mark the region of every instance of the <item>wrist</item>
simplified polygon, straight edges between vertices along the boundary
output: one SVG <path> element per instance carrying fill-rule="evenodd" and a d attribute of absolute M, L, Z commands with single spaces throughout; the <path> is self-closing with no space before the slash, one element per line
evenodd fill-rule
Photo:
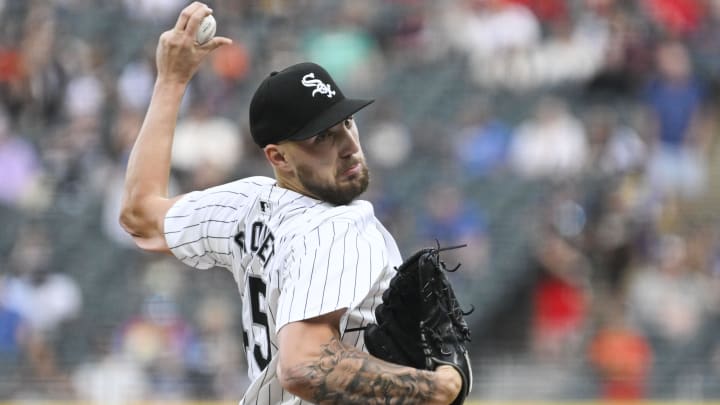
<path fill-rule="evenodd" d="M 188 83 L 169 79 L 160 77 L 156 79 L 154 90 L 156 92 L 165 92 L 178 94 L 184 94 L 187 87 Z"/>
<path fill-rule="evenodd" d="M 160 108 L 167 108 L 170 106 L 174 109 L 176 114 L 179 109 L 182 99 L 187 88 L 187 84 L 175 81 L 158 78 L 155 83 L 151 104 L 156 106 L 163 106 Z"/>
<path fill-rule="evenodd" d="M 462 379 L 459 372 L 452 366 L 443 365 L 439 367 L 435 371 L 438 377 L 438 383 L 439 393 L 442 397 L 442 402 L 448 404 L 452 403 L 458 396 L 462 388 Z"/>

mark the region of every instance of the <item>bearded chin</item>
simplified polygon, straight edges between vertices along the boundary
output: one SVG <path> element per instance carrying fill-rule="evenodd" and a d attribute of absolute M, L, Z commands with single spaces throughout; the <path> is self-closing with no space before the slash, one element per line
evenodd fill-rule
<path fill-rule="evenodd" d="M 340 185 L 323 183 L 315 179 L 312 172 L 303 167 L 298 167 L 298 179 L 306 190 L 321 200 L 334 205 L 346 205 L 350 203 L 361 194 L 366 191 L 369 185 L 369 171 L 364 164 L 361 170 L 356 177 Z"/>

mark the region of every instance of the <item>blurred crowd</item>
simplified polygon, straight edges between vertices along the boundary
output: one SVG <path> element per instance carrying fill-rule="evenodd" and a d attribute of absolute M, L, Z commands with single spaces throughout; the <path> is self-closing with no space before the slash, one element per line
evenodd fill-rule
<path fill-rule="evenodd" d="M 426 245 L 469 244 L 447 258 L 463 264 L 452 276 L 464 304 L 476 307 L 468 319 L 472 329 L 477 399 L 687 399 L 720 398 L 720 200 L 718 127 L 720 84 L 720 0 L 367 0 L 213 0 L 219 33 L 235 42 L 212 53 L 185 94 L 174 141 L 171 195 L 250 175 L 273 175 L 248 133 L 247 107 L 253 90 L 268 72 L 305 59 L 320 63 L 332 73 L 347 95 L 376 98 L 374 106 L 356 117 L 373 178 L 367 196 L 406 254 Z M 0 0 L 0 400 L 28 398 L 79 399 L 110 404 L 141 399 L 239 399 L 247 383 L 237 297 L 231 274 L 220 270 L 192 271 L 171 259 L 139 253 L 117 222 L 125 164 L 154 87 L 154 50 L 159 33 L 171 27 L 185 0 Z"/>

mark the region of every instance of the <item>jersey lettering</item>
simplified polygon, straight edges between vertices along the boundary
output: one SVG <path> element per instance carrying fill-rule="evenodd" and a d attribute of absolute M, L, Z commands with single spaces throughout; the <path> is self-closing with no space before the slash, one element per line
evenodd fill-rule
<path fill-rule="evenodd" d="M 253 252 L 257 251 L 259 247 L 259 242 L 267 228 L 262 222 L 257 221 L 252 224 L 251 244 L 251 248 Z"/>
<path fill-rule="evenodd" d="M 235 235 L 234 239 L 235 241 L 238 245 L 243 253 L 246 253 L 245 240 L 245 235 L 244 231 L 240 231 L 239 233 Z"/>
<path fill-rule="evenodd" d="M 270 339 L 267 314 L 261 305 L 261 297 L 266 306 L 266 285 L 260 277 L 253 276 L 249 276 L 248 283 L 250 297 L 251 311 L 253 324 L 252 326 L 254 333 L 252 352 L 250 350 L 250 343 L 248 337 L 248 331 L 244 331 L 243 333 L 248 359 L 253 358 L 261 371 L 263 370 L 271 360 Z M 265 341 L 263 345 L 258 342 L 259 335 L 264 335 Z"/>
<path fill-rule="evenodd" d="M 256 221 L 251 225 L 250 250 L 258 256 L 264 268 L 275 253 L 275 249 L 274 245 L 275 237 L 266 224 L 260 221 Z M 247 245 L 244 231 L 241 231 L 235 235 L 234 239 L 243 253 L 247 253 Z"/>

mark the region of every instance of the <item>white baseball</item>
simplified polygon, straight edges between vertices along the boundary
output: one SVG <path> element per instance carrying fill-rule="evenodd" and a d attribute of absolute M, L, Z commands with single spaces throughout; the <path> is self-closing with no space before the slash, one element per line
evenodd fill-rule
<path fill-rule="evenodd" d="M 216 32 L 216 21 L 212 15 L 207 15 L 202 21 L 198 29 L 196 36 L 196 41 L 201 45 L 213 38 Z"/>

